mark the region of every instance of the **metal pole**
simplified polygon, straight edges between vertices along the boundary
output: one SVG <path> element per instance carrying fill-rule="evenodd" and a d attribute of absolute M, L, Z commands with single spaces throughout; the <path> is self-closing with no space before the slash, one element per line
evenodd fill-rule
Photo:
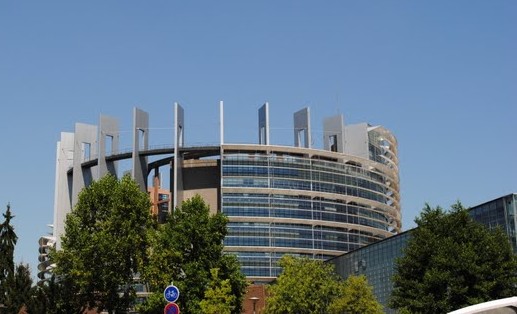
<path fill-rule="evenodd" d="M 252 300 L 253 304 L 253 314 L 256 314 L 256 304 L 259 299 L 258 297 L 252 297 L 248 299 Z"/>

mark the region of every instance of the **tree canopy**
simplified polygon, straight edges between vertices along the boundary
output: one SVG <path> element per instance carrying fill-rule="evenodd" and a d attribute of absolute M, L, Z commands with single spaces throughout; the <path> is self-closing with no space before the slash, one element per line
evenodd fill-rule
<path fill-rule="evenodd" d="M 4 304 L 6 308 L 7 313 L 18 313 L 22 307 L 27 306 L 31 299 L 32 291 L 32 281 L 29 266 L 24 264 L 20 264 L 15 266 L 15 273 L 7 279 L 8 286 L 5 300 Z"/>
<path fill-rule="evenodd" d="M 0 304 L 6 304 L 9 295 L 10 285 L 14 282 L 15 278 L 14 250 L 18 239 L 11 221 L 14 217 L 11 212 L 10 208 L 10 204 L 8 204 L 5 213 L 3 213 L 4 220 L 0 225 L 0 300 Z"/>
<path fill-rule="evenodd" d="M 205 294 L 204 299 L 200 302 L 200 306 L 202 313 L 207 314 L 231 314 L 233 309 L 234 309 L 236 297 L 232 293 L 231 285 L 229 279 L 222 280 L 219 278 L 218 269 L 214 267 L 211 271 L 211 281 L 207 290 L 205 290 Z"/>
<path fill-rule="evenodd" d="M 455 203 L 448 213 L 439 207 L 431 208 L 428 204 L 416 220 L 417 228 L 413 229 L 403 256 L 397 260 L 394 281 L 394 288 L 389 307 L 412 313 L 446 313 L 470 305 L 517 294 L 517 261 L 507 236 L 501 229 L 490 230 L 472 219 L 467 211 L 460 203 Z"/>
<path fill-rule="evenodd" d="M 364 277 L 350 277 L 344 281 L 334 272 L 334 266 L 323 261 L 284 255 L 278 263 L 283 268 L 282 272 L 275 282 L 268 286 L 269 296 L 267 300 L 266 313 L 274 314 L 279 313 L 343 313 L 344 310 L 348 313 L 382 313 L 382 308 L 374 297 L 370 287 Z"/>
<path fill-rule="evenodd" d="M 65 234 L 62 238 L 62 249 L 51 256 L 53 262 L 57 264 L 55 271 L 59 278 L 60 282 L 65 283 L 76 311 L 81 312 L 85 307 L 108 310 L 110 313 L 115 310 L 125 310 L 133 303 L 135 296 L 133 282 L 134 276 L 139 273 L 146 258 L 146 252 L 148 245 L 147 231 L 152 223 L 150 212 L 150 201 L 146 192 L 142 192 L 136 183 L 127 175 L 119 180 L 114 175 L 107 175 L 84 189 L 79 194 L 78 202 L 72 212 L 67 216 L 65 224 Z"/>
<path fill-rule="evenodd" d="M 374 296 L 372 287 L 368 283 L 366 278 L 363 274 L 359 276 L 351 276 L 346 279 L 341 286 L 339 296 L 335 299 L 333 301 L 329 307 L 329 313 L 336 314 L 344 313 L 351 314 L 362 314 L 366 313 L 373 314 L 380 314 L 384 313 L 381 305 Z"/>
<path fill-rule="evenodd" d="M 227 219 L 225 215 L 218 213 L 211 215 L 209 207 L 199 195 L 185 201 L 169 215 L 165 224 L 158 225 L 156 229 L 151 229 L 151 246 L 148 251 L 148 263 L 142 273 L 143 278 L 148 282 L 151 290 L 160 296 L 151 297 L 148 301 L 139 308 L 142 313 L 151 313 L 163 309 L 164 303 L 162 295 L 164 288 L 172 282 L 180 289 L 180 296 L 177 302 L 180 307 L 182 313 L 201 313 L 200 303 L 206 296 L 210 299 L 212 295 L 206 295 L 208 289 L 214 290 L 217 286 L 217 282 L 221 281 L 225 289 L 229 287 L 234 298 L 227 298 L 225 302 L 230 302 L 229 307 L 232 313 L 240 313 L 247 283 L 235 256 L 223 253 L 223 240 L 227 233 Z M 212 273 L 217 269 L 217 275 L 215 280 Z"/>

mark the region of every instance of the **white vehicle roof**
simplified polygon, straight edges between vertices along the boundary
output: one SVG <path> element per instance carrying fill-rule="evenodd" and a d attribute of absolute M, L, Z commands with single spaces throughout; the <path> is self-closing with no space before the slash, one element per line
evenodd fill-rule
<path fill-rule="evenodd" d="M 517 313 L 517 296 L 496 300 L 486 302 L 470 306 L 457 310 L 447 313 L 450 314 L 472 314 L 476 313 L 491 314 L 506 314 Z"/>

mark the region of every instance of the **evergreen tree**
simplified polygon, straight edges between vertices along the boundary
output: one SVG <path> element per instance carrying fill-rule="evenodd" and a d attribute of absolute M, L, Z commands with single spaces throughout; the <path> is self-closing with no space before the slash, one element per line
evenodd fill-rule
<path fill-rule="evenodd" d="M 6 304 L 6 295 L 8 292 L 8 282 L 14 282 L 14 250 L 18 239 L 11 222 L 14 217 L 11 213 L 10 206 L 8 203 L 5 214 L 3 214 L 4 222 L 0 226 L 0 300 L 0 304 Z"/>
<path fill-rule="evenodd" d="M 448 213 L 439 207 L 431 208 L 428 204 L 416 221 L 418 227 L 412 231 L 403 257 L 397 260 L 394 284 L 390 307 L 412 313 L 446 313 L 470 305 L 492 300 L 517 295 L 517 259 L 513 252 L 507 235 L 498 228 L 492 231 L 471 219 L 466 208 L 457 202 Z"/>
<path fill-rule="evenodd" d="M 8 276 L 7 281 L 8 285 L 4 304 L 6 308 L 7 313 L 17 313 L 25 306 L 30 302 L 31 298 L 31 291 L 32 281 L 28 264 L 27 265 L 20 264 L 16 266 L 14 275 Z"/>

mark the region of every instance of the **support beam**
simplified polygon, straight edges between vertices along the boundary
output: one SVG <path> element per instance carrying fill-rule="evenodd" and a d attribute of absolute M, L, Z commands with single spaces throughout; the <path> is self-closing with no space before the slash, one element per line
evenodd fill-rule
<path fill-rule="evenodd" d="M 306 108 L 300 110 L 294 113 L 293 117 L 294 123 L 294 147 L 300 147 L 311 148 L 311 137 L 310 114 L 310 110 L 307 106 Z"/>
<path fill-rule="evenodd" d="M 147 157 L 141 156 L 140 152 L 148 149 L 149 127 L 149 118 L 148 113 L 141 110 L 135 107 L 133 111 L 133 137 L 132 166 L 132 177 L 137 183 L 142 191 L 147 191 Z"/>
<path fill-rule="evenodd" d="M 109 156 L 118 152 L 119 148 L 119 126 L 118 121 L 114 118 L 103 115 L 101 115 L 100 118 L 99 146 L 98 150 L 99 152 L 98 161 L 98 177 L 101 178 L 107 174 L 110 173 L 115 176 L 117 176 L 117 161 L 106 161 L 106 156 Z"/>
<path fill-rule="evenodd" d="M 181 149 L 184 145 L 184 111 L 182 107 L 177 103 L 175 103 L 174 108 L 174 127 L 175 137 L 174 150 L 175 158 L 174 156 L 173 179 L 173 192 L 172 209 L 170 210 L 175 210 L 177 206 L 181 203 L 182 199 L 183 182 L 182 173 L 183 158 L 182 156 Z"/>
<path fill-rule="evenodd" d="M 269 121 L 269 105 L 267 101 L 263 106 L 259 108 L 259 115 L 258 113 L 259 121 L 259 144 L 262 145 L 269 145 L 269 132 L 270 128 Z"/>

